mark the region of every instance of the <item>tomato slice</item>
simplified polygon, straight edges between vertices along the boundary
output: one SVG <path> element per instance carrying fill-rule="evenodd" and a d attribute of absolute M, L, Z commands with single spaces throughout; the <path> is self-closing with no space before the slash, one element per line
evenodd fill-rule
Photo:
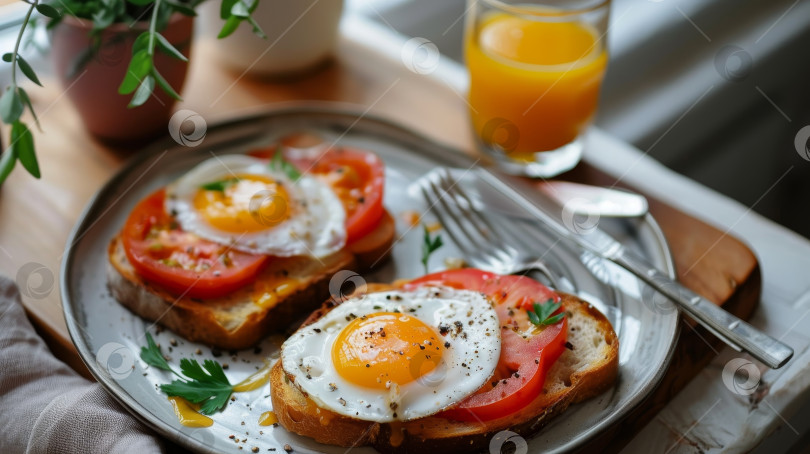
<path fill-rule="evenodd" d="M 128 218 L 122 232 L 122 241 L 128 259 L 136 271 L 147 281 L 161 286 L 175 294 L 198 298 L 214 298 L 226 295 L 252 281 L 268 259 L 267 256 L 247 254 L 206 240 L 182 230 L 165 210 L 165 190 L 161 189 L 148 196 L 137 205 Z"/>
<path fill-rule="evenodd" d="M 303 172 L 320 175 L 332 188 L 343 204 L 347 214 L 345 225 L 347 232 L 347 244 L 362 237 L 377 227 L 383 215 L 384 167 L 383 161 L 373 153 L 353 148 L 340 147 L 328 149 L 314 157 L 296 156 L 283 149 L 283 156 Z M 270 159 L 275 154 L 276 146 L 265 149 L 252 151 L 250 155 L 261 158 Z"/>
<path fill-rule="evenodd" d="M 431 274 L 407 283 L 406 288 L 427 285 L 441 285 L 483 292 L 496 304 L 495 309 L 501 323 L 501 353 L 498 365 L 492 379 L 475 393 L 451 408 L 441 412 L 437 416 L 460 421 L 487 421 L 512 414 L 527 405 L 542 392 L 547 372 L 563 352 L 567 333 L 567 319 L 539 330 L 528 319 L 527 309 L 531 310 L 534 302 L 559 301 L 560 296 L 538 282 L 524 276 L 503 276 L 474 269 L 459 269 Z"/>

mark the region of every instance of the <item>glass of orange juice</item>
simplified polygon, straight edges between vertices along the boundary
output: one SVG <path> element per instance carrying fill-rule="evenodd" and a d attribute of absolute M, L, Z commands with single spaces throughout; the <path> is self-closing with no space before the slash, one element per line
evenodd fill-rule
<path fill-rule="evenodd" d="M 469 107 L 474 133 L 483 150 L 508 172 L 535 177 L 551 177 L 573 168 L 580 160 L 584 146 L 584 135 L 596 112 L 600 87 L 607 65 L 606 39 L 610 0 L 469 0 L 465 34 L 465 57 L 470 76 Z"/>

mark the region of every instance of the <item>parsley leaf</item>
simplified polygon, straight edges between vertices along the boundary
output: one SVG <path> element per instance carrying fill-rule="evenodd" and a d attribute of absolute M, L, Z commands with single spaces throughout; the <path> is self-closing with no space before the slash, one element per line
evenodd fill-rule
<path fill-rule="evenodd" d="M 564 317 L 564 313 L 560 313 L 556 315 L 552 315 L 561 307 L 561 303 L 554 303 L 552 299 L 550 299 L 543 303 L 535 302 L 533 305 L 533 310 L 527 310 L 529 319 L 535 326 L 546 326 L 555 324 L 561 321 Z"/>
<path fill-rule="evenodd" d="M 190 380 L 177 379 L 168 384 L 160 385 L 161 390 L 169 396 L 178 396 L 191 402 L 201 404 L 200 413 L 208 415 L 223 409 L 233 391 L 233 387 L 229 382 L 220 364 L 212 360 L 205 360 L 202 366 L 194 359 L 183 358 L 180 362 L 181 372 Z"/>
<path fill-rule="evenodd" d="M 422 257 L 421 262 L 423 265 L 425 270 L 425 274 L 429 273 L 428 272 L 428 262 L 431 254 L 443 246 L 442 239 L 440 235 L 436 235 L 435 238 L 431 238 L 430 233 L 426 225 L 423 225 L 424 229 L 424 234 L 422 248 Z"/>
<path fill-rule="evenodd" d="M 162 354 L 160 348 L 155 342 L 150 333 L 146 332 L 147 346 L 141 348 L 141 359 L 149 365 L 156 368 L 172 372 L 180 378 L 174 380 L 169 384 L 164 384 L 159 387 L 166 395 L 180 397 L 193 403 L 201 404 L 200 413 L 208 415 L 223 409 L 233 391 L 233 387 L 229 382 L 222 367 L 218 362 L 211 360 L 205 360 L 202 366 L 194 359 L 184 358 L 180 360 L 180 367 L 182 376 L 172 369 Z"/>
<path fill-rule="evenodd" d="M 204 190 L 224 192 L 227 187 L 240 181 L 239 178 L 231 178 L 229 179 L 221 180 L 208 183 L 201 185 L 200 188 Z"/>
<path fill-rule="evenodd" d="M 281 147 L 279 147 L 270 162 L 269 166 L 272 170 L 281 171 L 285 173 L 293 182 L 297 181 L 301 176 L 300 171 L 292 164 L 289 161 L 285 160 L 282 154 Z"/>
<path fill-rule="evenodd" d="M 147 346 L 141 348 L 140 358 L 146 363 L 151 366 L 163 370 L 173 372 L 163 355 L 159 346 L 155 342 L 150 333 L 146 332 Z"/>

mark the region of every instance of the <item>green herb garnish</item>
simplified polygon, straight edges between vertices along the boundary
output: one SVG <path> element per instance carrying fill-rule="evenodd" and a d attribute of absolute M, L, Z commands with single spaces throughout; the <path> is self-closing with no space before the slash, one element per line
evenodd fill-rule
<path fill-rule="evenodd" d="M 535 302 L 533 305 L 533 311 L 527 310 L 529 319 L 535 326 L 546 326 L 556 324 L 564 318 L 564 313 L 551 316 L 561 307 L 561 303 L 555 303 L 550 299 L 543 303 Z"/>
<path fill-rule="evenodd" d="M 233 387 L 228 380 L 221 365 L 213 360 L 205 360 L 202 366 L 194 359 L 183 358 L 180 362 L 181 372 L 189 379 L 177 379 L 168 384 L 160 385 L 161 390 L 169 396 L 177 396 L 194 403 L 201 404 L 200 410 L 202 414 L 209 415 L 224 408 L 233 391 Z"/>
<path fill-rule="evenodd" d="M 421 262 L 423 265 L 425 270 L 425 274 L 429 273 L 428 272 L 428 262 L 431 254 L 443 246 L 441 235 L 437 235 L 433 238 L 431 238 L 430 233 L 427 226 L 423 225 L 424 229 L 424 234 L 422 248 L 422 257 Z"/>
<path fill-rule="evenodd" d="M 147 346 L 141 348 L 140 358 L 146 363 L 151 366 L 163 370 L 173 372 L 163 355 L 159 346 L 154 341 L 150 333 L 146 332 Z"/>
<path fill-rule="evenodd" d="M 141 348 L 140 358 L 150 366 L 163 370 L 171 372 L 179 378 L 174 380 L 169 384 L 164 384 L 159 387 L 166 395 L 180 397 L 193 403 L 201 404 L 200 413 L 208 415 L 223 409 L 233 391 L 233 387 L 229 382 L 222 367 L 218 362 L 211 360 L 205 360 L 202 366 L 194 359 L 184 358 L 180 360 L 180 367 L 182 375 L 173 370 L 164 357 L 159 346 L 155 343 L 151 335 L 146 332 L 147 346 Z"/>
<path fill-rule="evenodd" d="M 208 183 L 201 185 L 200 188 L 206 190 L 213 191 L 217 191 L 224 192 L 227 187 L 240 181 L 240 178 L 231 178 L 229 179 L 221 180 Z"/>
<path fill-rule="evenodd" d="M 279 147 L 271 160 L 269 165 L 270 169 L 277 171 L 281 171 L 285 173 L 293 182 L 297 181 L 301 176 L 300 171 L 292 164 L 288 161 L 284 159 L 280 147 Z"/>

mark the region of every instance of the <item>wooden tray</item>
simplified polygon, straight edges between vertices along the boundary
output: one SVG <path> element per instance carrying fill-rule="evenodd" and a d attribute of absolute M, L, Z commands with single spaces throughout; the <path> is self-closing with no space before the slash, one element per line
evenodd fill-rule
<path fill-rule="evenodd" d="M 758 306 L 762 287 L 761 275 L 758 261 L 752 250 L 735 237 L 668 205 L 647 196 L 651 212 L 659 224 L 669 244 L 680 282 L 737 316 L 747 321 Z M 681 390 L 716 356 L 724 343 L 684 315 L 679 339 L 671 362 L 666 374 L 659 385 L 646 401 L 620 423 L 593 440 L 582 452 L 618 452 Z M 622 188 L 640 192 L 628 185 L 616 184 L 616 180 L 593 166 L 584 163 L 559 178 L 584 183 Z"/>
<path fill-rule="evenodd" d="M 389 58 L 361 43 L 347 39 L 340 40 L 335 61 L 317 72 L 291 81 L 259 80 L 228 71 L 213 64 L 212 53 L 213 39 L 199 39 L 196 43 L 184 95 L 187 101 L 176 107 L 194 110 L 210 122 L 274 103 L 301 99 L 343 101 L 358 104 L 457 148 L 472 150 L 464 96 L 441 78 L 408 72 L 396 56 Z M 70 228 L 74 225 L 88 198 L 120 167 L 131 151 L 98 142 L 84 131 L 75 111 L 56 81 L 44 74 L 41 78 L 46 88 L 26 87 L 40 116 L 43 132 L 34 130 L 44 181 L 36 181 L 19 168 L 9 178 L 0 203 L 0 236 L 9 260 L 0 260 L 0 272 L 12 277 L 25 262 L 35 261 L 56 272 Z M 750 317 L 759 300 L 761 281 L 758 262 L 752 251 L 738 240 L 674 208 L 650 199 L 651 210 L 668 238 L 682 283 L 742 318 Z M 668 373 L 654 394 L 624 422 L 592 444 L 592 449 L 618 451 L 680 390 L 710 361 L 720 343 L 705 330 L 686 321 Z M 57 291 L 52 291 L 45 299 L 24 301 L 29 316 L 59 358 L 88 375 L 68 337 Z M 614 179 L 585 163 L 560 178 L 594 184 L 613 185 Z"/>

